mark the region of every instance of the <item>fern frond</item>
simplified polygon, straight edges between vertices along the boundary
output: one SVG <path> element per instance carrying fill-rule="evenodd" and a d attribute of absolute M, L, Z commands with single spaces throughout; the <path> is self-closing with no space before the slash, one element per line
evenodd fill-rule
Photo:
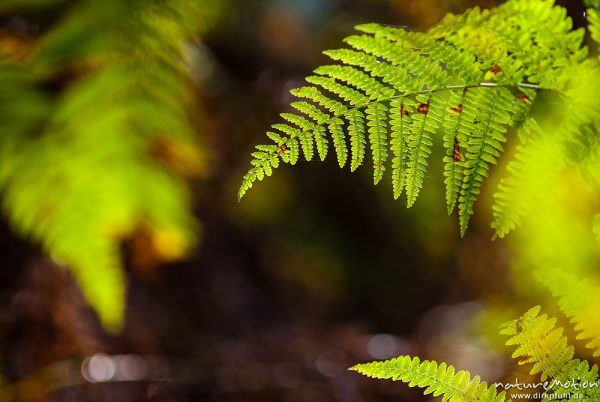
<path fill-rule="evenodd" d="M 568 344 L 562 328 L 555 328 L 556 319 L 550 318 L 546 315 L 539 315 L 540 306 L 536 306 L 525 313 L 520 319 L 504 324 L 500 333 L 512 337 L 505 343 L 510 346 L 518 346 L 512 355 L 513 358 L 519 358 L 524 362 L 530 362 L 534 364 L 530 374 L 540 374 L 543 381 L 549 378 L 556 378 L 562 371 L 565 365 L 572 360 L 574 353 L 573 347 Z"/>
<path fill-rule="evenodd" d="M 521 318 L 504 324 L 501 333 L 510 337 L 506 344 L 517 347 L 513 354 L 513 358 L 520 358 L 520 364 L 534 364 L 530 374 L 540 373 L 542 381 L 548 380 L 549 385 L 547 400 L 552 400 L 552 395 L 569 394 L 575 391 L 584 396 L 584 400 L 600 400 L 600 389 L 597 385 L 598 377 L 598 367 L 594 364 L 591 368 L 587 362 L 573 358 L 574 351 L 572 346 L 568 344 L 567 339 L 563 335 L 563 328 L 555 326 L 556 320 L 545 315 L 539 315 L 540 307 L 536 306 L 524 314 Z"/>
<path fill-rule="evenodd" d="M 329 144 L 325 136 L 331 137 L 341 167 L 345 166 L 348 152 L 345 139 L 349 140 L 352 172 L 363 162 L 365 138 L 367 134 L 373 162 L 375 184 L 379 183 L 386 172 L 390 170 L 394 199 L 406 192 L 409 208 L 417 200 L 425 178 L 434 142 L 441 137 L 445 150 L 443 157 L 447 206 L 450 213 L 458 205 L 461 230 L 464 234 L 483 183 L 502 152 L 509 128 L 522 122 L 529 112 L 529 108 L 539 88 L 566 91 L 571 82 L 565 71 L 585 59 L 587 50 L 582 48 L 583 30 L 572 31 L 572 24 L 563 8 L 555 7 L 551 1 L 511 0 L 496 8 L 482 11 L 476 8 L 461 15 L 449 15 L 440 24 L 426 32 L 410 32 L 404 29 L 366 23 L 355 28 L 361 33 L 344 39 L 350 48 L 326 51 L 327 56 L 340 64 L 319 67 L 307 80 L 311 85 L 291 91 L 294 96 L 308 100 L 292 104 L 315 125 L 311 130 L 303 120 L 294 121 L 285 117 L 299 132 L 284 131 L 292 140 L 304 132 L 312 132 L 321 159 L 325 158 Z M 252 168 L 244 178 L 239 194 L 240 199 L 254 182 L 264 176 L 254 161 Z M 281 151 L 271 151 L 271 157 L 282 158 Z"/>
<path fill-rule="evenodd" d="M 482 382 L 478 376 L 472 378 L 467 371 L 456 371 L 454 367 L 443 363 L 439 364 L 434 361 L 420 361 L 419 357 L 401 356 L 390 360 L 361 364 L 354 366 L 350 370 L 356 371 L 368 377 L 382 379 L 390 379 L 406 383 L 411 387 L 417 386 L 424 389 L 424 395 L 431 394 L 435 397 L 442 396 L 442 401 L 471 402 L 500 402 L 505 400 L 505 392 L 497 393 L 495 386 L 488 386 L 487 382 Z"/>
<path fill-rule="evenodd" d="M 165 3 L 155 2 L 107 0 L 103 2 L 78 2 L 64 7 L 65 17 L 40 39 L 38 51 L 28 60 L 9 63 L 0 62 L 0 81 L 11 80 L 15 70 L 23 72 L 18 84 L 0 85 L 0 157 L 0 186 L 3 208 L 15 230 L 41 244 L 50 256 L 70 269 L 107 328 L 115 329 L 121 326 L 126 283 L 120 256 L 121 242 L 142 232 L 149 237 L 151 250 L 159 261 L 180 258 L 194 241 L 196 228 L 191 212 L 188 190 L 183 179 L 197 172 L 201 161 L 187 114 L 186 87 L 190 79 L 182 61 L 185 43 L 204 28 L 206 15 L 215 8 L 209 3 L 201 5 L 180 0 Z M 76 71 L 72 78 L 64 79 L 65 90 L 47 91 L 45 83 L 63 74 L 63 70 Z M 276 167 L 269 156 L 276 149 L 268 147 L 255 154 L 263 173 Z M 23 100 L 14 104 L 12 98 Z"/>

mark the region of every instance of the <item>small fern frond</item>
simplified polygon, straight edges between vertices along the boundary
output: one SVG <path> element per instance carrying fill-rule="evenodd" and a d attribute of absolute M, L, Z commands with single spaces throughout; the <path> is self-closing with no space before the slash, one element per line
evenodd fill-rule
<path fill-rule="evenodd" d="M 598 367 L 594 364 L 591 368 L 587 362 L 573 358 L 574 352 L 573 346 L 569 345 L 561 327 L 555 327 L 556 319 L 550 318 L 546 315 L 539 315 L 540 307 L 536 306 L 524 314 L 521 318 L 504 324 L 500 333 L 511 337 L 506 344 L 510 346 L 518 346 L 512 356 L 520 359 L 518 364 L 534 364 L 530 374 L 540 373 L 542 381 L 548 380 L 549 385 L 547 400 L 553 400 L 552 395 L 571 394 L 574 389 L 587 400 L 600 400 L 600 389 L 597 385 L 598 377 Z"/>
<path fill-rule="evenodd" d="M 563 8 L 555 7 L 551 1 L 510 0 L 491 10 L 472 9 L 461 15 L 448 15 L 440 24 L 426 32 L 410 32 L 404 29 L 366 23 L 355 28 L 361 33 L 344 39 L 350 48 L 325 51 L 326 55 L 339 64 L 319 67 L 306 80 L 311 85 L 293 90 L 291 94 L 305 100 L 291 104 L 305 119 L 284 117 L 296 130 L 273 126 L 291 141 L 301 136 L 312 135 L 321 159 L 326 157 L 330 136 L 341 168 L 349 158 L 352 172 L 364 161 L 366 142 L 371 151 L 375 185 L 390 171 L 394 199 L 405 193 L 408 207 L 415 203 L 423 186 L 435 141 L 442 140 L 446 152 L 443 156 L 447 206 L 449 213 L 458 206 L 461 234 L 465 232 L 483 183 L 502 152 L 509 128 L 523 122 L 539 89 L 566 91 L 570 82 L 565 73 L 567 67 L 580 63 L 586 56 L 587 50 L 581 47 L 584 30 L 572 31 L 572 24 Z M 256 180 L 261 180 L 273 168 L 272 157 L 290 163 L 286 148 L 280 142 L 268 155 L 259 154 L 244 178 L 238 196 L 242 197 Z M 307 161 L 313 156 L 307 146 Z"/>
<path fill-rule="evenodd" d="M 562 328 L 555 328 L 556 319 L 550 318 L 546 315 L 539 315 L 540 306 L 536 306 L 525 313 L 520 319 L 504 324 L 500 333 L 512 337 L 505 343 L 510 346 L 518 346 L 511 357 L 521 359 L 521 362 L 533 363 L 531 374 L 540 374 L 543 381 L 549 378 L 556 378 L 561 372 L 566 364 L 572 360 L 574 353 L 573 347 L 568 344 Z"/>
<path fill-rule="evenodd" d="M 384 379 L 390 379 L 406 383 L 411 387 L 424 388 L 424 395 L 431 394 L 435 397 L 441 396 L 443 401 L 470 402 L 501 402 L 506 400 L 505 392 L 497 393 L 495 386 L 489 386 L 486 382 L 482 382 L 478 375 L 472 378 L 467 371 L 456 371 L 454 367 L 443 363 L 439 364 L 434 361 L 420 361 L 419 357 L 401 356 L 393 359 L 356 365 L 350 369 L 371 378 Z"/>

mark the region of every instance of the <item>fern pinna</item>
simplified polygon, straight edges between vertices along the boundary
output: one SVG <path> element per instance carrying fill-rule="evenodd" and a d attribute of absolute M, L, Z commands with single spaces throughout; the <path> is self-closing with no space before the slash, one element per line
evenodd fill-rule
<path fill-rule="evenodd" d="M 306 80 L 310 85 L 291 91 L 299 100 L 290 105 L 297 111 L 280 115 L 286 122 L 273 125 L 267 134 L 273 143 L 258 146 L 252 155 L 251 168 L 244 177 L 238 195 L 240 199 L 256 181 L 270 175 L 281 162 L 294 165 L 301 156 L 310 161 L 317 153 L 320 160 L 324 160 L 330 147 L 334 149 L 340 168 L 349 164 L 352 171 L 364 163 L 369 152 L 376 185 L 387 175 L 391 179 L 394 198 L 405 193 L 408 207 L 414 204 L 423 185 L 434 141 L 442 141 L 445 149 L 443 158 L 448 212 L 458 207 L 461 232 L 465 232 L 483 182 L 502 153 L 508 130 L 524 121 L 539 90 L 566 91 L 571 83 L 567 69 L 585 60 L 587 49 L 582 47 L 584 30 L 574 30 L 564 8 L 555 7 L 552 1 L 511 0 L 496 8 L 489 10 L 473 9 L 462 15 L 448 15 L 440 24 L 426 32 L 411 32 L 401 28 L 372 24 L 358 25 L 359 34 L 345 38 L 349 48 L 324 52 L 337 64 L 318 67 Z M 501 202 L 497 208 L 501 216 L 504 208 Z"/>

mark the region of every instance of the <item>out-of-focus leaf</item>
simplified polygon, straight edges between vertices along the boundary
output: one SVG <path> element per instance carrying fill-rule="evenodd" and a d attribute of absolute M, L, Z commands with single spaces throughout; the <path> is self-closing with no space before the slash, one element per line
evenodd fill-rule
<path fill-rule="evenodd" d="M 206 27 L 207 20 L 213 17 L 217 3 L 200 4 L 185 1 L 159 2 L 110 0 L 101 2 L 85 1 L 71 6 L 46 34 L 37 41 L 35 53 L 24 61 L 0 63 L 0 188 L 4 210 L 13 226 L 19 233 L 40 243 L 52 258 L 70 268 L 91 304 L 98 312 L 105 327 L 115 330 L 122 324 L 126 284 L 121 265 L 120 249 L 123 241 L 144 230 L 150 239 L 146 248 L 137 252 L 151 254 L 153 264 L 183 257 L 196 238 L 197 226 L 192 216 L 185 178 L 198 172 L 201 160 L 193 129 L 187 117 L 188 99 L 186 93 L 190 78 L 183 62 L 183 46 Z M 16 0 L 10 3 L 25 9 L 34 3 Z"/>

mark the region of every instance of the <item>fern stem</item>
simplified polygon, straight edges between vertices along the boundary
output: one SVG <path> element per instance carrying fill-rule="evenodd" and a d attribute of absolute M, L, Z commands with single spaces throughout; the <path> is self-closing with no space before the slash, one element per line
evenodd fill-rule
<path fill-rule="evenodd" d="M 498 87 L 517 88 L 515 87 L 527 88 L 536 90 L 557 91 L 556 89 L 542 87 L 536 84 L 526 83 L 506 84 L 502 84 L 494 82 L 481 82 L 476 84 L 454 85 L 449 85 L 443 88 L 427 90 L 423 90 L 422 92 L 416 92 L 418 93 L 433 92 L 443 90 L 454 90 L 474 88 L 481 87 Z"/>

